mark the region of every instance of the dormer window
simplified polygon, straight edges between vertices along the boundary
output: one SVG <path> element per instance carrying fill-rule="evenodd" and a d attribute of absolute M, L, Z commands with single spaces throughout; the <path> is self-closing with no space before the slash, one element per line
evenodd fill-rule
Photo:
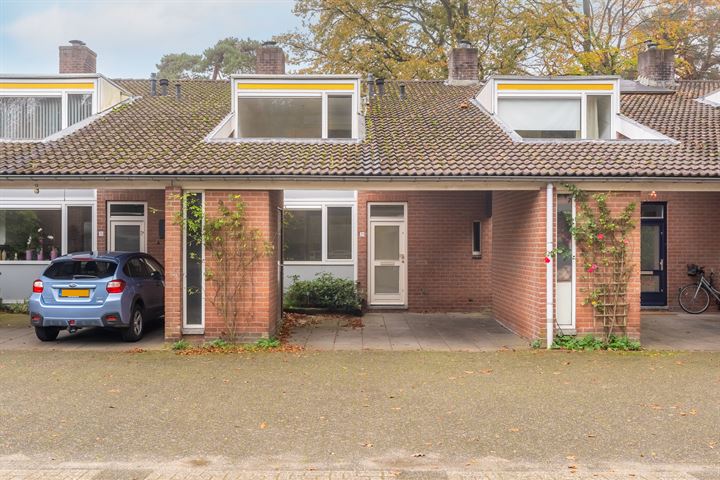
<path fill-rule="evenodd" d="M 98 112 L 111 107 L 125 99 L 127 95 L 111 82 L 100 75 L 95 74 L 90 76 L 51 76 L 27 78 L 9 76 L 0 78 L 0 140 L 36 141 L 45 139 L 92 116 Z"/>
<path fill-rule="evenodd" d="M 564 79 L 554 79 L 511 77 L 493 77 L 485 86 L 477 98 L 483 106 L 497 117 L 500 122 L 523 139 L 590 140 L 608 140 L 617 138 L 617 113 L 619 109 L 619 86 L 618 79 L 614 77 L 588 77 Z"/>
<path fill-rule="evenodd" d="M 235 121 L 235 137 L 241 139 L 291 139 L 295 140 L 340 139 L 355 139 L 359 137 L 359 78 L 355 76 L 270 76 L 244 75 L 233 77 L 233 83 L 236 100 L 234 105 Z"/>

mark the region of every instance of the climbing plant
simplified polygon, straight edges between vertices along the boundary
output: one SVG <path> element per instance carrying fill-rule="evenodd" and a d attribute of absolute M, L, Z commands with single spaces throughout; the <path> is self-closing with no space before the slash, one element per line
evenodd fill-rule
<path fill-rule="evenodd" d="M 258 260 L 271 254 L 273 250 L 273 244 L 265 240 L 261 229 L 250 227 L 246 212 L 246 206 L 240 195 L 233 194 L 229 195 L 228 201 L 218 200 L 216 209 L 212 209 L 212 214 L 204 210 L 202 204 L 196 200 L 193 193 L 187 193 L 179 196 L 183 209 L 175 215 L 175 222 L 185 230 L 188 242 L 205 247 L 206 260 L 195 258 L 195 253 L 191 254 L 195 260 L 205 261 L 205 280 L 212 285 L 211 294 L 207 297 L 224 321 L 224 338 L 233 343 L 238 340 L 238 329 L 244 317 L 251 315 L 252 303 L 255 296 L 252 291 L 254 285 L 251 271 Z M 251 291 L 247 294 L 248 286 Z"/>
<path fill-rule="evenodd" d="M 627 325 L 629 304 L 628 299 L 628 288 L 634 267 L 632 260 L 632 242 L 631 235 L 636 226 L 632 216 L 636 208 L 636 203 L 628 203 L 618 214 L 614 214 L 608 204 L 608 199 L 613 193 L 596 193 L 590 194 L 573 185 L 566 185 L 576 203 L 576 212 L 574 220 L 569 213 L 567 220 L 582 261 L 584 288 L 586 295 L 583 303 L 592 307 L 595 327 L 601 326 L 606 340 L 618 329 L 624 330 Z M 548 256 L 566 255 L 570 253 L 556 248 Z"/>

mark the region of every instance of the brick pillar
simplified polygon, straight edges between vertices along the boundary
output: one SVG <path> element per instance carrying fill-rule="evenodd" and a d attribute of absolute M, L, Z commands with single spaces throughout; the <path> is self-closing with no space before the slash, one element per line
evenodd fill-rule
<path fill-rule="evenodd" d="M 166 187 L 165 192 L 165 297 L 165 340 L 172 340 L 179 339 L 182 335 L 182 306 L 184 299 L 183 284 L 182 227 L 176 223 L 176 215 L 181 212 L 182 207 L 180 197 L 182 190 L 178 187 Z"/>
<path fill-rule="evenodd" d="M 545 338 L 546 324 L 546 267 L 544 260 L 546 253 L 546 191 L 493 191 L 492 208 L 492 306 L 494 318 L 513 332 L 528 339 Z"/>

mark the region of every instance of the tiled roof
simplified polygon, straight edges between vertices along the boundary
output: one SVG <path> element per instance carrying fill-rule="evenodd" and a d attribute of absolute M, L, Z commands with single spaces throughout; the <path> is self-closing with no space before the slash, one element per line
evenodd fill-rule
<path fill-rule="evenodd" d="M 720 109 L 695 101 L 700 97 L 720 88 L 720 81 L 682 82 L 675 94 L 625 94 L 622 98 L 622 114 L 680 141 L 676 144 L 636 141 L 525 143 L 514 142 L 487 114 L 468 101 L 478 92 L 479 86 L 448 86 L 440 81 L 406 82 L 406 99 L 399 99 L 396 82 L 386 82 L 386 95 L 373 99 L 366 118 L 366 139 L 363 143 L 209 142 L 204 139 L 230 111 L 230 86 L 228 82 L 195 80 L 182 81 L 182 100 L 173 96 L 151 97 L 148 80 L 117 80 L 118 84 L 139 98 L 130 104 L 118 108 L 81 129 L 57 141 L 45 143 L 0 143 L 0 175 L 207 175 L 370 176 L 581 176 L 720 177 Z"/>

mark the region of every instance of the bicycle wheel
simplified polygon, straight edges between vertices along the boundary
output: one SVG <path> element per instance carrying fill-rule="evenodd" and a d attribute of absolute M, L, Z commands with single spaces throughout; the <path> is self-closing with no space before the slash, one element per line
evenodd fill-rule
<path fill-rule="evenodd" d="M 697 314 L 704 312 L 708 308 L 710 300 L 708 292 L 702 287 L 699 288 L 697 284 L 691 284 L 681 288 L 678 299 L 681 308 L 688 313 Z"/>

